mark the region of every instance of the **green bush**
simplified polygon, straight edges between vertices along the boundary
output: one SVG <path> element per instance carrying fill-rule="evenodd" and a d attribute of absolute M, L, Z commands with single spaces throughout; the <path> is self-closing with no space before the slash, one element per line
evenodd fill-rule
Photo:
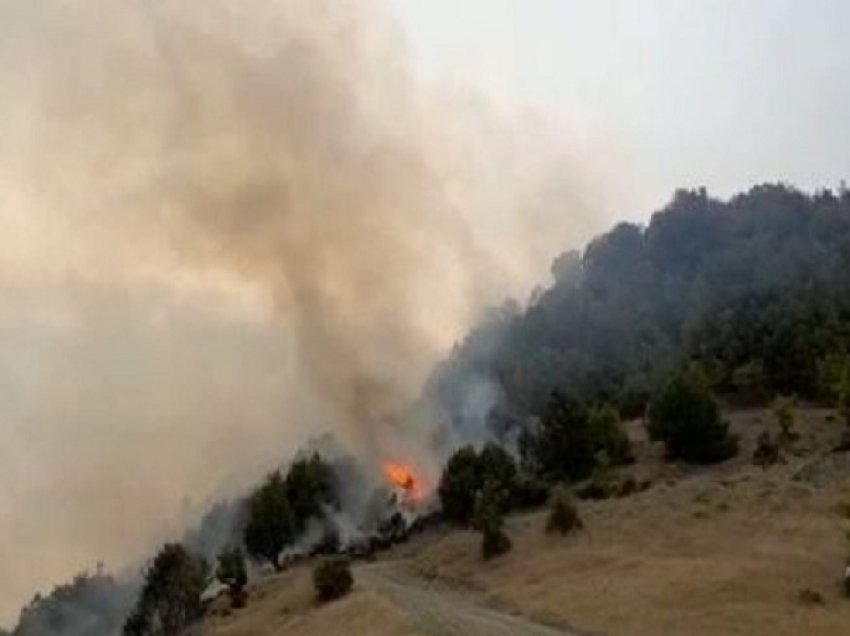
<path fill-rule="evenodd" d="M 438 488 L 438 493 L 441 503 L 443 514 L 446 519 L 463 523 L 468 522 L 472 516 L 476 496 L 480 488 L 481 484 L 478 456 L 473 447 L 467 446 L 455 452 L 449 459 L 443 471 Z"/>
<path fill-rule="evenodd" d="M 582 402 L 563 395 L 557 391 L 552 393 L 539 425 L 536 429 L 526 430 L 520 439 L 520 449 L 524 468 L 547 480 L 579 481 L 589 476 L 596 465 L 596 458 L 599 453 L 605 453 L 612 465 L 621 465 L 634 461 L 630 441 L 621 423 L 619 414 L 613 406 L 606 404 L 588 410 Z"/>
<path fill-rule="evenodd" d="M 345 595 L 351 590 L 353 583 L 349 560 L 341 557 L 335 557 L 323 561 L 314 568 L 313 575 L 313 583 L 317 599 L 321 602 L 326 602 L 340 598 Z"/>
<path fill-rule="evenodd" d="M 554 533 L 567 534 L 571 532 L 582 528 L 583 524 L 579 516 L 575 500 L 571 493 L 565 486 L 559 485 L 554 488 L 550 500 L 550 511 L 546 526 L 547 533 Z"/>
<path fill-rule="evenodd" d="M 508 552 L 512 546 L 510 539 L 503 531 L 503 517 L 500 506 L 501 500 L 495 489 L 488 484 L 479 495 L 476 501 L 473 519 L 473 526 L 482 534 L 481 551 L 482 557 L 487 560 Z"/>
<path fill-rule="evenodd" d="M 728 424 L 721 419 L 718 406 L 704 378 L 697 373 L 691 371 L 674 377 L 650 403 L 648 430 L 651 438 L 665 442 L 668 458 L 703 464 L 720 462 L 734 456 L 738 449 L 737 439 L 728 433 Z"/>
<path fill-rule="evenodd" d="M 285 494 L 292 514 L 292 520 L 296 533 L 303 533 L 309 518 L 322 518 L 324 506 L 334 506 L 338 504 L 334 476 L 330 465 L 324 461 L 318 453 L 313 453 L 308 456 L 301 456 L 294 461 L 288 470 L 284 483 Z"/>
<path fill-rule="evenodd" d="M 251 495 L 248 501 L 248 517 L 243 539 L 249 554 L 256 559 L 268 560 L 276 570 L 280 570 L 279 554 L 295 537 L 295 523 L 287 496 L 287 491 L 280 473 L 276 472 L 268 476 L 264 484 Z"/>
<path fill-rule="evenodd" d="M 581 402 L 563 395 L 557 392 L 553 392 L 547 405 L 538 431 L 524 443 L 524 453 L 532 456 L 526 459 L 526 463 L 535 466 L 541 475 L 547 479 L 577 481 L 589 476 L 594 466 L 595 444 L 588 411 Z"/>
<path fill-rule="evenodd" d="M 123 633 L 127 636 L 146 636 L 154 634 L 158 636 L 175 636 L 185 627 L 202 615 L 201 596 L 208 583 L 208 566 L 203 559 L 191 554 L 180 544 L 166 544 L 156 556 L 146 573 L 141 593 L 136 606 L 124 624 Z"/>
<path fill-rule="evenodd" d="M 493 443 L 487 443 L 478 455 L 479 477 L 479 489 L 483 489 L 486 485 L 492 490 L 492 494 L 496 497 L 499 508 L 505 513 L 509 509 L 513 492 L 517 479 L 517 471 L 516 464 L 512 456 L 502 447 Z"/>
<path fill-rule="evenodd" d="M 513 457 L 502 447 L 492 443 L 487 443 L 479 454 L 470 446 L 462 447 L 450 457 L 443 471 L 438 489 L 444 516 L 449 520 L 465 523 L 470 521 L 474 512 L 476 498 L 486 487 L 490 489 L 490 495 L 497 503 L 500 510 L 505 513 L 513 502 L 517 480 L 517 468 Z"/>
<path fill-rule="evenodd" d="M 520 475 L 517 479 L 514 487 L 512 499 L 512 506 L 517 509 L 526 509 L 538 507 L 544 505 L 548 500 L 549 489 L 545 481 L 538 478 L 526 475 Z"/>
<path fill-rule="evenodd" d="M 623 426 L 617 409 L 608 404 L 604 404 L 591 410 L 589 416 L 595 454 L 602 452 L 606 453 L 612 465 L 617 465 L 631 463 L 634 459 L 629 438 Z"/>

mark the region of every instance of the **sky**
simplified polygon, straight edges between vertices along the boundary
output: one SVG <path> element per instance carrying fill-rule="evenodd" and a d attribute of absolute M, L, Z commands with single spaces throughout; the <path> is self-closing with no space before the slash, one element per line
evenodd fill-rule
<path fill-rule="evenodd" d="M 845 28 L 850 18 L 850 4 L 841 0 L 487 0 L 392 0 L 409 38 L 409 45 L 421 72 L 430 77 L 453 77 L 461 85 L 478 84 L 509 99 L 562 114 L 582 134 L 610 139 L 626 162 L 621 174 L 611 174 L 611 180 L 627 179 L 632 190 L 622 215 L 642 219 L 664 202 L 676 187 L 704 185 L 723 197 L 762 181 L 786 181 L 804 188 L 837 187 L 850 171 L 850 129 L 845 118 L 850 109 L 850 43 Z"/>
<path fill-rule="evenodd" d="M 645 222 L 680 187 L 703 186 L 724 197 L 761 182 L 782 180 L 806 189 L 837 186 L 850 172 L 850 43 L 850 3 L 839 0 L 151 0 L 10 0 L 0 5 L 0 498 L 0 625 L 12 622 L 22 602 L 102 560 L 111 568 L 132 567 L 166 537 L 175 537 L 216 498 L 241 492 L 306 439 L 327 429 L 360 442 L 363 453 L 387 453 L 385 420 L 416 394 L 429 370 L 487 307 L 547 283 L 549 263 L 562 251 L 580 246 L 621 218 Z M 392 449 L 416 452 L 407 439 Z"/>

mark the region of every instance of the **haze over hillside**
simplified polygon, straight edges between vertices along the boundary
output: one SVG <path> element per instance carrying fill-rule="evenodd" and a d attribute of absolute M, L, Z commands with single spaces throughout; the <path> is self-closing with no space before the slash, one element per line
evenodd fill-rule
<path fill-rule="evenodd" d="M 850 108 L 846 78 L 850 48 L 841 28 L 850 10 L 841 2 L 825 2 L 815 11 L 798 3 L 35 0 L 0 8 L 0 623 L 11 623 L 34 593 L 105 560 L 109 570 L 135 567 L 166 537 L 179 537 L 215 500 L 242 493 L 271 468 L 288 460 L 305 440 L 329 431 L 357 456 L 376 465 L 387 456 L 415 457 L 436 475 L 445 456 L 432 451 L 435 424 L 455 435 L 445 446 L 482 437 L 536 414 L 551 389 L 591 388 L 626 409 L 671 365 L 706 352 L 720 361 L 721 380 L 753 361 L 750 350 L 727 351 L 720 336 L 703 325 L 757 291 L 753 322 L 781 313 L 807 293 L 827 291 L 823 305 L 806 305 L 788 328 L 794 335 L 826 311 L 843 326 L 847 193 L 837 183 L 850 171 L 850 141 L 842 115 Z M 818 390 L 810 363 L 843 343 L 841 328 L 802 344 L 804 365 L 794 367 L 813 396 Z M 581 258 L 571 252 L 621 219 L 648 221 L 676 187 L 711 185 L 710 192 L 686 191 L 646 228 L 621 226 L 591 243 Z M 801 380 L 770 359 L 758 362 L 778 389 Z M 809 194 L 769 185 L 725 202 L 723 198 L 762 182 L 801 185 Z M 408 410 L 425 387 L 426 417 Z"/>
<path fill-rule="evenodd" d="M 287 456 L 306 438 L 331 430 L 362 454 L 377 454 L 382 443 L 409 454 L 407 435 L 388 436 L 387 424 L 416 393 L 430 366 L 473 319 L 478 308 L 534 281 L 558 246 L 587 236 L 605 197 L 594 167 L 568 132 L 472 101 L 455 104 L 419 84 L 407 63 L 402 34 L 384 7 L 374 2 L 63 2 L 46 0 L 2 9 L 2 175 L 8 223 L 2 240 L 4 412 L 6 486 L 0 501 L 0 553 L 5 563 L 0 596 L 6 621 L 37 590 L 101 560 L 117 568 L 143 557 L 162 537 L 177 534 L 217 496 L 236 491 Z"/>
<path fill-rule="evenodd" d="M 650 400 L 678 369 L 697 364 L 713 387 L 733 402 L 760 403 L 782 393 L 825 404 L 835 400 L 835 364 L 845 370 L 850 344 L 850 291 L 845 273 L 850 265 L 850 191 L 811 196 L 782 185 L 762 185 L 723 203 L 702 191 L 681 191 L 643 228 L 623 223 L 594 239 L 582 253 L 567 251 L 553 262 L 554 284 L 540 289 L 523 311 L 513 301 L 487 315 L 431 374 L 417 403 L 427 405 L 423 455 L 401 459 L 401 476 L 392 478 L 415 497 L 434 496 L 436 480 L 424 472 L 430 456 L 443 457 L 462 444 L 495 441 L 520 454 L 524 467 L 529 459 L 522 438 L 538 434 L 538 423 L 551 417 L 553 391 L 588 405 L 607 403 L 629 417 L 644 415 Z M 45 604 L 34 603 L 17 636 L 36 636 L 53 617 L 51 636 L 82 633 L 87 636 L 119 628 L 135 599 L 137 583 L 94 577 L 57 590 Z M 829 520 L 846 479 L 840 454 L 829 457 L 843 424 L 820 411 L 812 417 L 822 423 L 807 426 L 809 442 L 788 451 L 791 465 L 782 469 L 781 484 L 806 472 L 826 471 L 828 489 L 811 491 L 829 504 L 818 503 L 816 528 L 825 534 L 834 530 Z M 351 522 L 360 523 L 361 502 L 369 501 L 371 482 L 360 477 L 370 458 L 354 470 L 349 456 L 334 443 L 320 443 L 314 447 L 331 460 L 332 506 L 344 515 L 327 518 L 344 541 L 351 540 Z M 184 538 L 186 545 L 212 560 L 221 548 L 243 542 L 242 503 L 237 501 L 211 508 L 202 525 Z M 736 433 L 745 440 L 744 453 L 733 465 L 745 482 L 757 431 L 766 416 L 736 415 Z M 585 479 L 591 468 L 558 463 L 571 479 Z M 676 480 L 675 469 L 665 471 L 652 464 L 653 479 Z M 292 548 L 304 549 L 321 536 L 307 532 Z M 643 441 L 636 448 L 650 459 L 658 452 Z M 787 494 L 787 506 L 803 505 Z M 644 438 L 641 425 L 632 436 Z M 765 483 L 775 486 L 774 473 Z M 260 616 L 270 610 L 263 602 Z"/>
<path fill-rule="evenodd" d="M 591 241 L 583 253 L 569 251 L 556 258 L 552 267 L 555 281 L 551 288 L 539 290 L 526 309 L 510 303 L 494 312 L 457 347 L 431 378 L 429 389 L 442 404 L 462 405 L 470 390 L 469 380 L 491 384 L 495 404 L 490 425 L 503 426 L 528 414 L 541 414 L 553 390 L 595 401 L 611 401 L 630 417 L 642 415 L 648 397 L 670 372 L 688 361 L 700 361 L 721 391 L 741 390 L 742 371 L 751 371 L 749 391 L 794 395 L 809 399 L 823 398 L 822 365 L 830 354 L 842 354 L 848 347 L 850 240 L 850 190 L 809 195 L 780 184 L 757 186 L 724 202 L 709 196 L 705 190 L 679 191 L 665 208 L 654 214 L 646 227 L 624 223 Z"/>

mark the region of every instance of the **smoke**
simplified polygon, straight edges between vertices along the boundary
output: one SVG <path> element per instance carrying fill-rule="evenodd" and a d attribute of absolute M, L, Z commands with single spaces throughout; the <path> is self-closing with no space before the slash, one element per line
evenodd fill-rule
<path fill-rule="evenodd" d="M 13 636 L 119 636 L 126 615 L 132 607 L 138 593 L 139 581 L 128 579 L 120 582 L 100 572 L 94 574 L 80 573 L 69 583 L 57 586 L 50 594 L 40 599 L 38 603 L 23 609 Z"/>
<path fill-rule="evenodd" d="M 610 210 L 588 153 L 563 126 L 525 111 L 496 107 L 477 95 L 422 86 L 408 63 L 403 34 L 379 2 L 337 0 L 36 0 L 5 4 L 0 11 L 0 174 L 4 231 L 0 237 L 0 387 L 4 489 L 0 496 L 0 617 L 8 620 L 30 594 L 100 559 L 115 567 L 138 559 L 165 535 L 175 536 L 216 497 L 236 493 L 308 438 L 328 429 L 365 460 L 395 453 L 422 462 L 428 422 L 406 415 L 430 369 L 484 307 L 509 293 L 524 294 L 564 243 L 577 243 L 605 222 L 594 212 Z"/>

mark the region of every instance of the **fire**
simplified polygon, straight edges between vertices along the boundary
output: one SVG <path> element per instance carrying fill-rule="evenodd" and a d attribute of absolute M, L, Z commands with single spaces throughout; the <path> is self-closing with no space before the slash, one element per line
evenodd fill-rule
<path fill-rule="evenodd" d="M 413 470 L 409 467 L 401 463 L 393 461 L 385 461 L 382 466 L 383 473 L 390 483 L 397 487 L 402 489 L 411 500 L 419 500 L 422 496 L 421 484 L 415 476 Z"/>

